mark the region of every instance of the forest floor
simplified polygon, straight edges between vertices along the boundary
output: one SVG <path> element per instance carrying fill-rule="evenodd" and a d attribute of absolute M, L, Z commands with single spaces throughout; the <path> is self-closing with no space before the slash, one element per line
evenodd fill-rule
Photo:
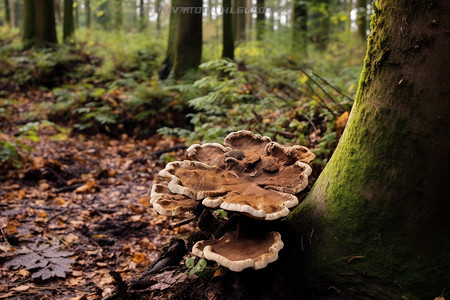
<path fill-rule="evenodd" d="M 166 165 L 157 154 L 180 144 L 179 140 L 157 136 L 141 140 L 126 136 L 113 137 L 99 134 L 90 136 L 74 135 L 56 139 L 58 132 L 54 127 L 40 125 L 39 130 L 39 141 L 32 142 L 33 150 L 28 158 L 28 163 L 21 169 L 0 170 L 0 299 L 100 299 L 112 294 L 115 282 L 110 272 L 114 271 L 125 281 L 136 277 L 160 255 L 162 249 L 174 235 L 181 235 L 195 230 L 192 224 L 176 225 L 192 216 L 168 218 L 156 214 L 149 202 L 149 194 L 153 181 L 158 179 L 158 171 Z M 3 126 L 3 132 L 8 133 L 8 128 L 14 131 L 14 124 L 21 124 L 20 115 L 27 111 L 32 111 L 41 99 L 50 96 L 43 92 L 35 91 L 10 96 L 20 100 L 21 106 L 9 119 L 9 126 Z M 174 158 L 183 160 L 183 149 L 168 153 Z M 166 289 L 168 284 L 160 284 L 149 288 L 156 291 Z M 167 281 L 167 273 L 165 278 L 161 277 L 160 282 Z M 169 280 L 172 284 L 177 280 Z"/>

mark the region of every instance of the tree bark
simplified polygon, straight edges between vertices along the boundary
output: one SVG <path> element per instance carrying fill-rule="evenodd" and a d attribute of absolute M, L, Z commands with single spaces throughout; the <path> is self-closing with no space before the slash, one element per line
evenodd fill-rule
<path fill-rule="evenodd" d="M 246 0 L 235 0 L 235 10 L 237 13 L 235 16 L 235 37 L 236 41 L 241 42 L 245 41 L 246 35 L 246 19 L 247 17 L 245 13 L 246 5 Z"/>
<path fill-rule="evenodd" d="M 91 28 L 91 0 L 85 0 L 86 16 L 86 26 L 87 28 Z"/>
<path fill-rule="evenodd" d="M 55 6 L 56 20 L 56 24 L 58 24 L 58 25 L 62 23 L 61 5 L 61 1 L 59 0 L 55 0 Z"/>
<path fill-rule="evenodd" d="M 222 58 L 228 58 L 234 60 L 234 32 L 233 15 L 231 11 L 232 7 L 232 0 L 223 0 L 223 9 L 224 7 L 223 14 L 223 45 Z"/>
<path fill-rule="evenodd" d="M 140 0 L 139 3 L 139 13 L 140 19 L 140 29 L 142 30 L 146 27 L 147 23 L 147 21 L 145 13 L 145 9 L 144 0 Z"/>
<path fill-rule="evenodd" d="M 367 38 L 367 0 L 357 0 L 357 5 L 356 3 L 357 9 L 357 17 L 356 22 L 358 30 L 358 35 L 361 40 L 365 41 Z"/>
<path fill-rule="evenodd" d="M 258 40 L 262 40 L 264 39 L 265 25 L 265 0 L 257 0 L 257 5 L 256 24 L 256 39 Z"/>
<path fill-rule="evenodd" d="M 330 0 L 320 0 L 318 1 L 322 6 L 321 12 L 318 15 L 319 27 L 318 25 L 317 44 L 317 48 L 322 51 L 326 50 L 328 43 L 329 39 L 330 19 Z"/>
<path fill-rule="evenodd" d="M 450 146 L 448 128 L 450 128 L 448 95 L 450 95 L 450 41 L 448 37 L 450 1 L 401 0 L 397 1 L 376 1 L 367 52 L 356 98 L 347 126 L 336 150 L 308 196 L 289 218 L 304 239 L 303 243 L 310 280 L 319 290 L 340 290 L 353 299 L 432 299 L 439 296 L 449 296 L 450 268 L 450 215 L 448 175 Z"/>
<path fill-rule="evenodd" d="M 177 0 L 179 8 L 190 8 L 189 12 L 178 11 L 177 26 L 175 43 L 174 66 L 174 77 L 178 79 L 182 77 L 192 70 L 195 70 L 201 62 L 202 44 L 202 1 L 194 0 Z"/>
<path fill-rule="evenodd" d="M 35 22 L 36 20 L 35 29 L 35 46 L 40 47 L 44 47 L 53 46 L 57 44 L 57 40 L 55 19 L 55 15 L 54 0 L 35 0 L 34 9 L 35 7 Z"/>
<path fill-rule="evenodd" d="M 161 0 L 156 0 L 155 5 L 155 10 L 157 14 L 156 25 L 156 30 L 159 32 L 161 29 Z"/>
<path fill-rule="evenodd" d="M 24 0 L 23 3 L 23 24 L 22 39 L 23 49 L 27 49 L 31 48 L 34 44 L 35 36 L 35 25 L 36 21 L 35 14 L 35 0 Z"/>
<path fill-rule="evenodd" d="M 164 79 L 168 78 L 172 69 L 174 61 L 175 51 L 175 43 L 177 24 L 177 20 L 178 14 L 175 14 L 174 11 L 178 5 L 178 0 L 171 0 L 171 6 L 169 23 L 168 42 L 166 52 L 166 56 L 158 72 L 159 78 Z"/>
<path fill-rule="evenodd" d="M 351 17 L 351 12 L 353 8 L 353 0 L 347 0 L 346 11 L 347 12 L 346 19 L 345 27 L 346 33 L 349 37 L 351 33 L 351 26 L 352 22 Z"/>
<path fill-rule="evenodd" d="M 74 27 L 73 4 L 73 0 L 64 0 L 64 9 L 63 30 L 63 37 L 64 41 L 66 41 L 70 38 L 71 38 L 74 32 Z"/>
<path fill-rule="evenodd" d="M 5 14 L 5 20 L 6 24 L 8 24 L 9 27 L 11 24 L 11 18 L 10 11 L 9 0 L 4 0 Z"/>
<path fill-rule="evenodd" d="M 293 19 L 292 38 L 292 53 L 295 60 L 298 60 L 306 57 L 307 53 L 307 5 L 306 1 L 302 0 L 294 0 L 293 5 L 293 14 L 292 21 Z"/>

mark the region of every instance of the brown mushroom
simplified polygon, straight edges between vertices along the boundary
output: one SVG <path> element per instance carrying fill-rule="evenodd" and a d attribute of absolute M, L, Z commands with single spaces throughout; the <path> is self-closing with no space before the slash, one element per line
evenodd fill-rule
<path fill-rule="evenodd" d="M 226 267 L 235 272 L 239 272 L 246 268 L 253 267 L 255 270 L 264 268 L 270 263 L 278 260 L 278 252 L 282 249 L 284 245 L 278 232 L 271 231 L 264 235 L 259 237 L 252 236 L 238 237 L 233 233 L 226 233 L 224 236 L 217 240 L 200 241 L 195 244 L 192 251 L 194 255 L 210 260 L 215 261 L 219 264 Z"/>
<path fill-rule="evenodd" d="M 196 205 L 196 201 L 189 198 L 183 195 L 179 194 L 175 194 L 171 193 L 167 185 L 158 184 L 154 184 L 151 191 L 151 198 L 150 202 L 158 213 L 165 216 L 174 216 L 179 215 L 185 212 L 192 211 Z"/>

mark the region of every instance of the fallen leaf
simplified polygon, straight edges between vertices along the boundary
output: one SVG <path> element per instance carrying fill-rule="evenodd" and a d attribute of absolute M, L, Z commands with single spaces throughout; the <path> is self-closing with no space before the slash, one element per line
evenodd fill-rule
<path fill-rule="evenodd" d="M 11 288 L 11 290 L 18 292 L 22 292 L 26 291 L 31 287 L 28 285 L 22 285 L 15 287 Z"/>
<path fill-rule="evenodd" d="M 139 199 L 138 202 L 141 205 L 145 207 L 149 207 L 150 205 L 150 198 L 148 197 L 143 197 Z"/>
<path fill-rule="evenodd" d="M 7 224 L 5 229 L 6 233 L 6 234 L 11 235 L 16 234 L 18 233 L 17 228 L 12 222 L 11 222 Z"/>
<path fill-rule="evenodd" d="M 139 264 L 140 263 L 146 260 L 147 258 L 146 254 L 145 253 L 137 252 L 136 252 L 133 257 L 132 260 L 133 261 Z"/>
<path fill-rule="evenodd" d="M 342 133 L 348 120 L 349 116 L 349 112 L 347 111 L 345 111 L 342 115 L 338 117 L 335 124 L 336 130 L 337 135 L 340 136 Z"/>
<path fill-rule="evenodd" d="M 54 199 L 57 205 L 60 206 L 64 205 L 65 204 L 65 200 L 64 199 L 60 197 L 57 197 Z"/>
<path fill-rule="evenodd" d="M 132 217 L 131 215 L 131 220 L 134 222 L 138 222 L 142 217 L 142 215 L 133 215 Z"/>
<path fill-rule="evenodd" d="M 47 213 L 44 211 L 41 210 L 37 212 L 38 217 L 43 218 L 47 218 Z"/>
<path fill-rule="evenodd" d="M 28 277 L 30 274 L 30 272 L 26 269 L 20 269 L 16 274 L 22 277 Z"/>
<path fill-rule="evenodd" d="M 95 184 L 95 181 L 93 180 L 89 180 L 87 183 L 75 189 L 74 192 L 79 193 L 84 193 L 88 192 L 92 189 Z"/>
<path fill-rule="evenodd" d="M 74 242 L 79 240 L 79 237 L 76 235 L 72 233 L 69 234 L 64 237 L 64 239 L 65 241 L 71 244 Z"/>

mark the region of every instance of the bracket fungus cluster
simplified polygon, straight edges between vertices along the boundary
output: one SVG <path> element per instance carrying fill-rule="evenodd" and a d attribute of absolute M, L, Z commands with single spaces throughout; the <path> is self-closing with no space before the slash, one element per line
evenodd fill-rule
<path fill-rule="evenodd" d="M 158 213 L 168 216 L 174 216 L 192 210 L 200 203 L 208 208 L 220 208 L 226 211 L 238 213 L 250 218 L 265 221 L 275 220 L 287 216 L 298 203 L 297 193 L 306 188 L 311 170 L 309 164 L 316 156 L 305 147 L 301 146 L 286 147 L 274 142 L 269 138 L 247 131 L 238 131 L 230 134 L 224 139 L 224 144 L 213 143 L 191 145 L 186 151 L 191 160 L 170 162 L 159 174 L 169 183 L 152 185 L 151 202 Z M 278 258 L 278 253 L 284 246 L 279 233 L 274 231 L 256 232 L 240 231 L 238 226 L 236 232 L 228 232 L 220 238 L 197 242 L 193 248 L 192 254 L 208 259 L 237 272 L 247 268 L 261 269 Z"/>

